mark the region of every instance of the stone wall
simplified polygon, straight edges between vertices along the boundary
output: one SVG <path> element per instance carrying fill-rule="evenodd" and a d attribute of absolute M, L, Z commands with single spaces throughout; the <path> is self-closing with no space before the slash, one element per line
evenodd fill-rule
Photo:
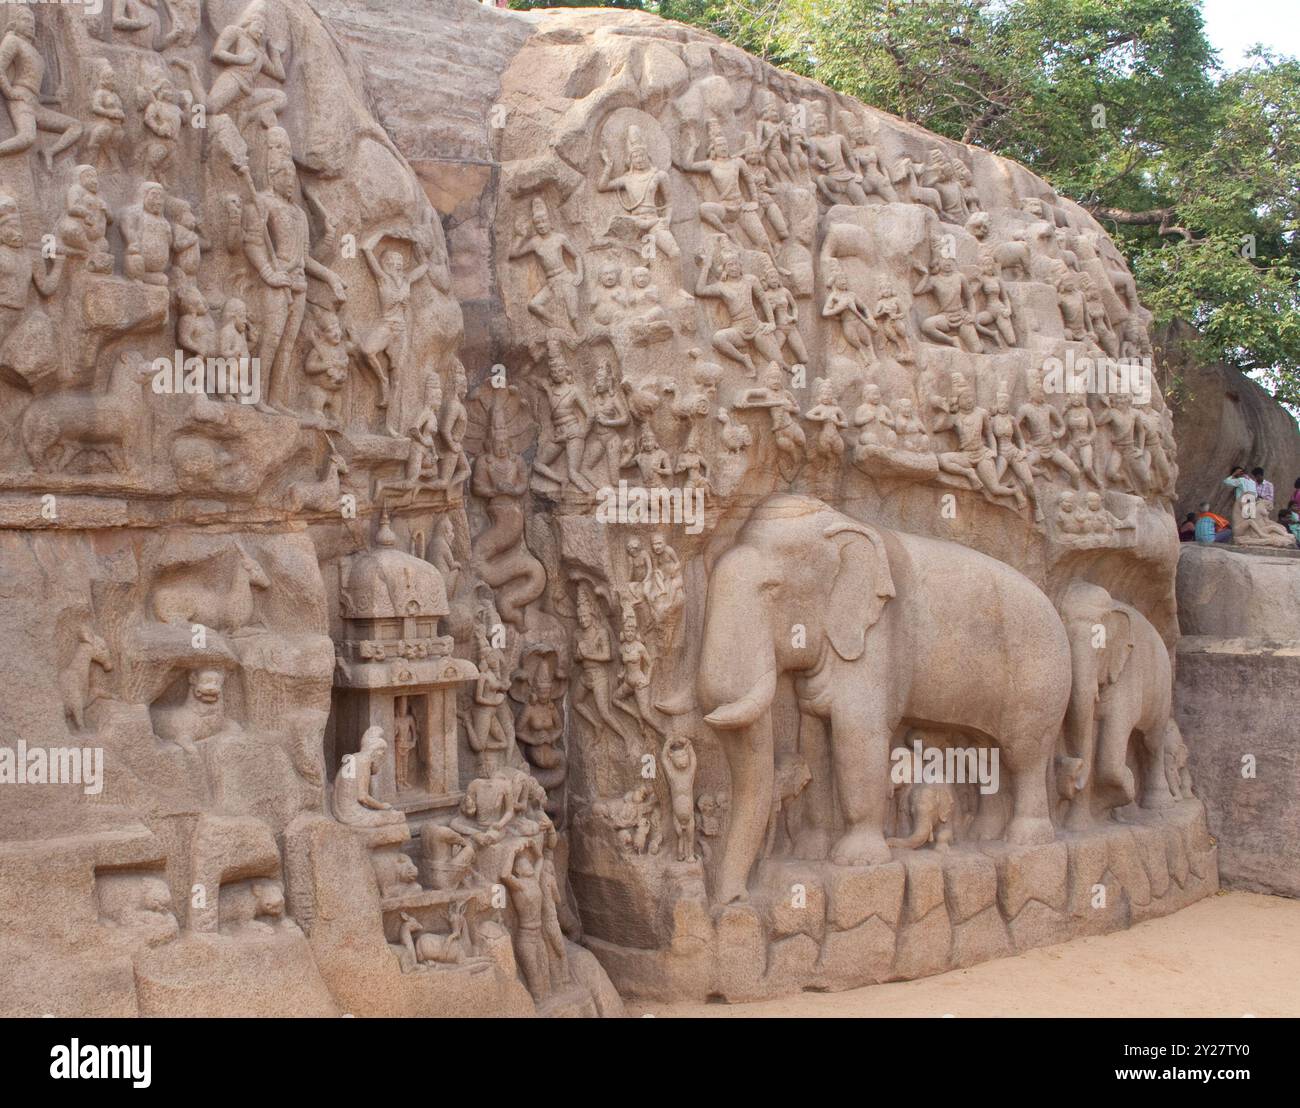
<path fill-rule="evenodd" d="M 18 93 L 0 123 L 0 242 L 13 280 L 0 324 L 0 402 L 15 433 L 0 444 L 0 640 L 12 695 L 0 704 L 0 746 L 34 767 L 56 747 L 103 754 L 102 789 L 28 780 L 0 805 L 0 945 L 24 970 L 0 980 L 0 1012 L 618 1015 L 625 992 L 730 999 L 915 976 L 1173 911 L 1218 886 L 1215 856 L 1171 716 L 1177 458 L 1164 398 L 1101 375 L 1070 396 L 1065 366 L 1149 359 L 1148 320 L 1118 251 L 1090 216 L 1017 164 L 938 137 L 769 66 L 706 34 L 633 12 L 505 13 L 463 0 L 414 7 L 389 0 L 210 0 L 97 19 L 51 5 L 10 10 L 0 34 L 40 80 L 38 130 Z M 948 768 L 907 782 L 890 772 L 913 756 Z"/>

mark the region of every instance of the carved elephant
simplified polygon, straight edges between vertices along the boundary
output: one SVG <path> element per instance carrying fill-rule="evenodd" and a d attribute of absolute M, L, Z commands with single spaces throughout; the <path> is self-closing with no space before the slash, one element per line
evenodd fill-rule
<path fill-rule="evenodd" d="M 888 846 L 909 849 L 918 849 L 933 841 L 937 850 L 946 850 L 952 844 L 956 810 L 956 799 L 953 786 L 949 783 L 915 783 L 907 786 L 902 801 L 908 813 L 911 831 L 907 836 L 887 839 Z"/>
<path fill-rule="evenodd" d="M 1033 583 L 1008 566 L 962 545 L 869 527 L 808 496 L 776 495 L 759 505 L 710 575 L 696 692 L 707 722 L 720 734 L 731 772 L 731 823 L 716 877 L 715 898 L 723 903 L 746 897 L 749 872 L 762 847 L 773 789 L 774 741 L 770 709 L 782 674 L 792 674 L 802 712 L 829 722 L 829 760 L 845 826 L 829 857 L 837 865 L 868 865 L 890 860 L 882 828 L 890 798 L 889 752 L 910 725 L 955 729 L 994 741 L 1011 778 L 1014 808 L 1007 838 L 1021 845 L 1053 839 L 1046 788 L 1047 763 L 1059 735 L 1069 695 L 1070 655 L 1063 624 L 1048 599 Z M 810 788 L 811 817 L 829 820 L 829 796 L 820 804 Z M 815 784 L 821 767 L 807 749 Z"/>
<path fill-rule="evenodd" d="M 1060 605 L 1071 647 L 1072 693 L 1066 719 L 1066 743 L 1069 754 L 1078 760 L 1077 772 L 1062 791 L 1073 797 L 1065 821 L 1070 828 L 1087 827 L 1093 820 L 1095 807 L 1119 807 L 1135 801 L 1137 781 L 1127 764 L 1130 740 L 1138 735 L 1137 754 L 1142 777 L 1141 806 L 1160 809 L 1173 803 L 1164 767 L 1164 749 L 1171 720 L 1172 676 L 1169 653 L 1157 630 L 1138 610 L 1114 600 L 1104 588 L 1077 581 L 1065 590 Z"/>

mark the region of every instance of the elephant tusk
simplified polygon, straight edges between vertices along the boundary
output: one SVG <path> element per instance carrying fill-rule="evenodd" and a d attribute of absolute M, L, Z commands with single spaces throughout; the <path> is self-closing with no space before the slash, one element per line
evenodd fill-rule
<path fill-rule="evenodd" d="M 739 700 L 720 706 L 704 717 L 706 722 L 716 728 L 724 730 L 737 729 L 751 726 L 770 705 L 775 694 L 776 684 L 776 669 L 769 669 L 760 677 L 746 694 Z"/>

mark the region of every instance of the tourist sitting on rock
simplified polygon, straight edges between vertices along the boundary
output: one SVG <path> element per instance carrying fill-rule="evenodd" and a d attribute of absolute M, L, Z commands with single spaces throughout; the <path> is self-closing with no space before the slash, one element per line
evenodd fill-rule
<path fill-rule="evenodd" d="M 1179 537 L 1181 542 L 1190 542 L 1195 540 L 1197 515 L 1195 512 L 1189 512 L 1179 527 Z"/>
<path fill-rule="evenodd" d="M 1293 492 L 1290 499 L 1290 507 L 1294 509 L 1300 510 L 1300 478 L 1296 478 L 1295 484 Z"/>
<path fill-rule="evenodd" d="M 1232 534 L 1228 520 L 1210 511 L 1208 502 L 1203 502 L 1200 511 L 1197 515 L 1195 529 L 1195 539 L 1198 543 L 1231 542 Z"/>
<path fill-rule="evenodd" d="M 1271 512 L 1275 496 L 1274 484 L 1266 479 L 1265 472 L 1262 467 L 1256 467 L 1250 472 L 1256 486 L 1258 499 L 1261 503 L 1261 507 L 1266 513 Z"/>
<path fill-rule="evenodd" d="M 1279 510 L 1278 517 L 1279 522 L 1290 531 L 1292 535 L 1296 538 L 1297 546 L 1300 547 L 1300 512 L 1294 508 L 1289 507 Z"/>

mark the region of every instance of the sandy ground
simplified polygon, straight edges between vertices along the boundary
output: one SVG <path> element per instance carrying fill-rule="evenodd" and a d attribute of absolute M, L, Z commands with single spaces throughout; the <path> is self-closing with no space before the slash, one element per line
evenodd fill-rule
<path fill-rule="evenodd" d="M 1300 1015 L 1300 901 L 1233 891 L 1209 897 L 1171 916 L 1145 922 L 1129 930 L 1074 941 L 932 977 L 830 994 L 808 993 L 772 1001 L 736 1005 L 627 1003 L 631 1015 L 710 1017 L 980 1017 L 997 1016 L 1220 1017 Z"/>

